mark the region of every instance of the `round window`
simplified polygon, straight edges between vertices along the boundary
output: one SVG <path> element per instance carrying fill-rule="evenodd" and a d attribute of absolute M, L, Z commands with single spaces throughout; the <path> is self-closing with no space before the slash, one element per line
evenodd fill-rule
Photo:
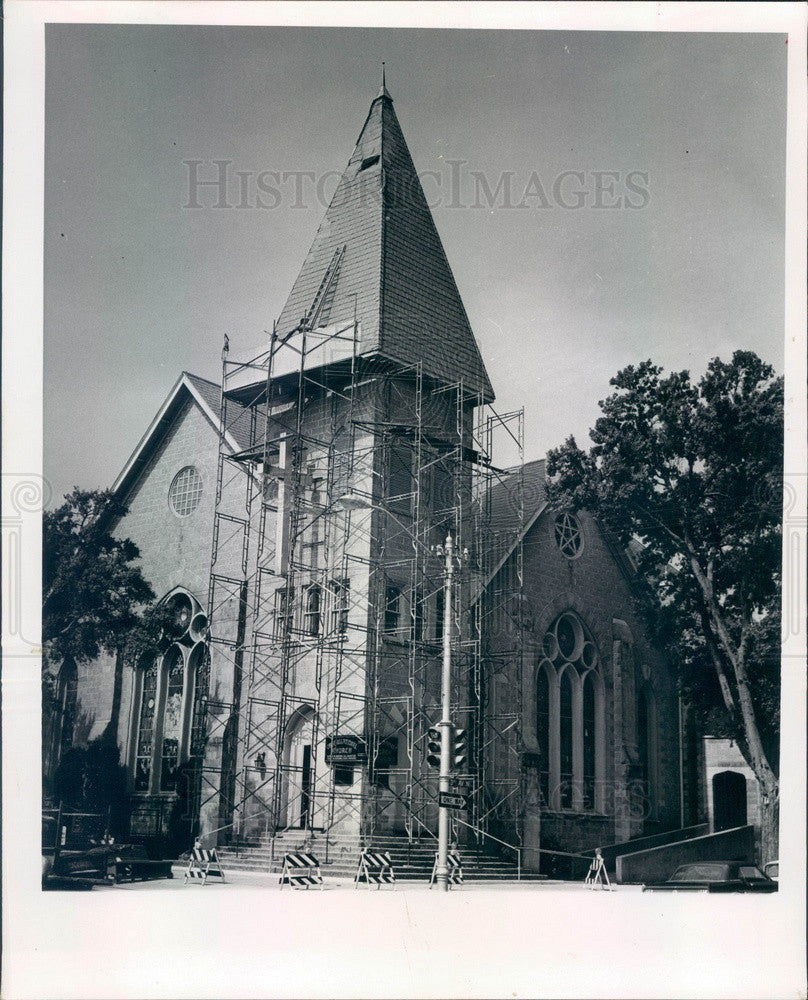
<path fill-rule="evenodd" d="M 202 491 L 202 481 L 197 469 L 193 466 L 186 466 L 177 473 L 172 482 L 169 491 L 169 503 L 174 512 L 179 516 L 184 517 L 194 512 L 199 504 Z"/>
<path fill-rule="evenodd" d="M 181 592 L 171 597 L 167 603 L 170 614 L 170 619 L 166 629 L 172 639 L 178 639 L 184 636 L 190 626 L 193 615 L 193 606 L 189 596 Z"/>
<path fill-rule="evenodd" d="M 570 559 L 578 558 L 583 549 L 583 536 L 580 522 L 572 513 L 564 512 L 557 516 L 554 523 L 554 531 L 556 543 L 563 554 Z"/>

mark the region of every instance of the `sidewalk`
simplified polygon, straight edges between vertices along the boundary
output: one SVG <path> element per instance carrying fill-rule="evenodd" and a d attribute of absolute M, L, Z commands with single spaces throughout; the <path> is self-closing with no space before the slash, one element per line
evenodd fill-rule
<path fill-rule="evenodd" d="M 203 887 L 198 883 L 184 882 L 185 866 L 174 865 L 173 870 L 174 879 L 124 883 L 111 887 L 112 891 L 161 892 L 172 891 L 198 892 L 204 890 L 206 894 L 213 892 L 225 892 L 230 888 L 281 891 L 278 874 L 234 870 L 230 873 L 225 868 L 225 882 L 212 877 Z M 553 880 L 522 882 L 516 880 L 466 881 L 462 886 L 453 888 L 452 892 L 474 893 L 485 892 L 584 892 L 602 895 L 603 890 L 591 890 L 581 882 L 566 882 Z M 316 887 L 306 890 L 284 888 L 283 893 L 319 892 L 323 891 L 420 893 L 430 891 L 428 881 L 398 882 L 394 888 L 368 889 L 363 885 L 354 890 L 353 879 L 325 876 L 323 889 Z M 638 885 L 615 886 L 614 891 L 620 893 L 640 892 L 642 887 Z M 99 891 L 108 891 L 102 886 Z"/>

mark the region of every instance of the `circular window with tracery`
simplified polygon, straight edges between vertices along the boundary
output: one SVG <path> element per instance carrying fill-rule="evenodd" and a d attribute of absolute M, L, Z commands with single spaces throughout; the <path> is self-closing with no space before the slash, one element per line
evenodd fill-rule
<path fill-rule="evenodd" d="M 570 559 L 574 559 L 581 555 L 583 548 L 583 535 L 580 523 L 574 515 L 568 512 L 563 512 L 556 517 L 554 524 L 554 533 L 556 542 L 563 555 Z"/>
<path fill-rule="evenodd" d="M 198 471 L 194 466 L 186 466 L 177 473 L 172 482 L 169 491 L 169 502 L 172 509 L 178 516 L 184 517 L 194 512 L 199 505 L 202 492 L 202 481 Z"/>

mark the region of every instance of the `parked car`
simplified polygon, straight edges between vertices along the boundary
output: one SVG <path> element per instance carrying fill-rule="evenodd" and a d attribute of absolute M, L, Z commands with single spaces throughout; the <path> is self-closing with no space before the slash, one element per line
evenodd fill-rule
<path fill-rule="evenodd" d="M 643 891 L 697 891 L 718 893 L 733 892 L 773 892 L 778 890 L 778 884 L 754 864 L 740 861 L 707 861 L 684 864 L 680 866 L 667 881 L 643 885 Z"/>
<path fill-rule="evenodd" d="M 774 860 L 765 864 L 763 870 L 765 874 L 775 881 L 779 883 L 779 860 Z"/>

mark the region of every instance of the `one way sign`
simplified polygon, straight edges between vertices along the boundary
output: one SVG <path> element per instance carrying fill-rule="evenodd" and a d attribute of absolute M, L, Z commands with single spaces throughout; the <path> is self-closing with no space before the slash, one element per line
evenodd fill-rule
<path fill-rule="evenodd" d="M 439 807 L 457 810 L 464 810 L 468 808 L 468 800 L 466 795 L 460 793 L 439 791 Z"/>

